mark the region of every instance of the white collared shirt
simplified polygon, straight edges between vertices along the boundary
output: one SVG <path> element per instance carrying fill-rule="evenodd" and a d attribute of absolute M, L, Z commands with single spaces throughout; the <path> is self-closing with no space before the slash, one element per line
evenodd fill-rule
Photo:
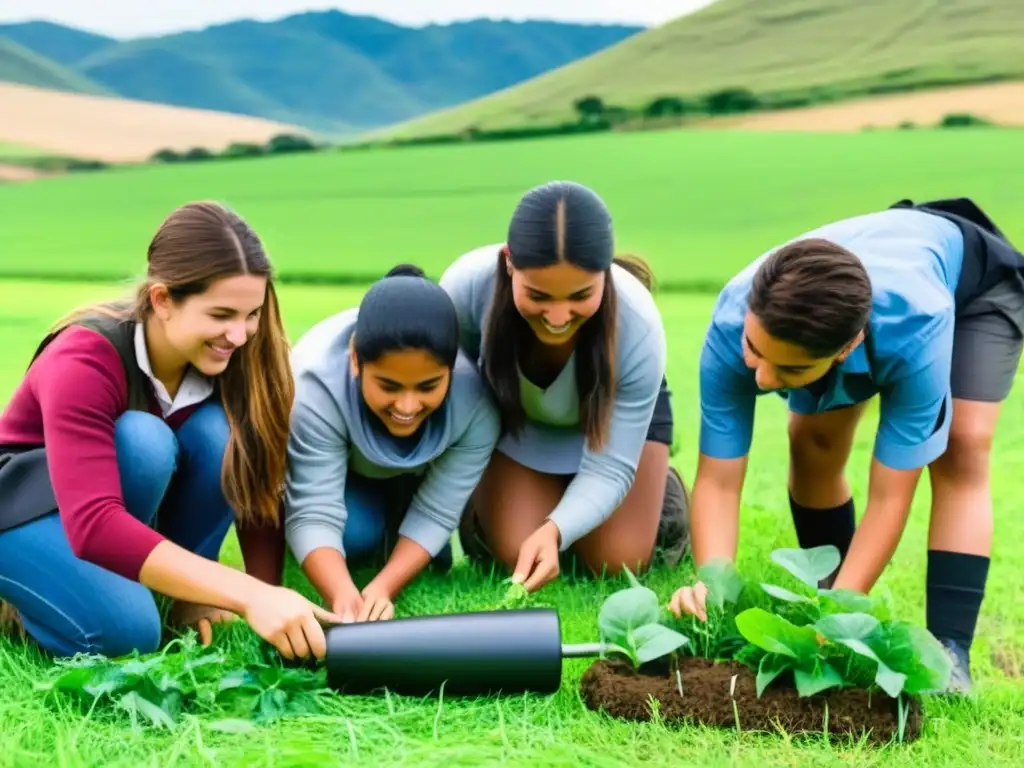
<path fill-rule="evenodd" d="M 146 342 L 143 323 L 136 323 L 134 339 L 136 356 L 139 367 L 153 385 L 162 413 L 165 418 L 177 411 L 194 404 L 202 402 L 211 396 L 214 390 L 214 384 L 212 379 L 203 375 L 190 366 L 173 400 L 163 383 L 153 375 Z"/>

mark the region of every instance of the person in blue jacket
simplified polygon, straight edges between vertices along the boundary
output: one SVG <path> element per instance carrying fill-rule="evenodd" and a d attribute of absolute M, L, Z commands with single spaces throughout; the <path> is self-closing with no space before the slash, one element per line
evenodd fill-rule
<path fill-rule="evenodd" d="M 369 289 L 359 306 L 320 321 L 292 349 L 297 391 L 290 424 L 285 501 L 285 534 L 289 545 L 306 576 L 335 613 L 346 621 L 391 619 L 397 594 L 431 563 L 446 568 L 451 562 L 450 540 L 470 496 L 488 464 L 499 435 L 499 416 L 475 367 L 460 353 L 457 312 L 446 292 L 412 265 L 399 265 Z M 387 562 L 362 590 L 353 581 L 351 567 L 370 563 L 382 554 Z"/>
<path fill-rule="evenodd" d="M 718 297 L 700 358 L 700 453 L 691 499 L 692 548 L 696 565 L 737 555 L 739 501 L 751 443 L 756 396 L 775 391 L 788 399 L 790 448 L 789 499 L 800 547 L 835 545 L 843 558 L 829 586 L 869 592 L 899 544 L 921 471 L 927 467 L 932 490 L 926 583 L 927 627 L 947 649 L 954 663 L 950 690 L 970 690 L 969 654 L 984 594 L 993 530 L 989 475 L 993 435 L 1017 370 L 1024 336 L 1024 258 L 971 200 L 960 198 L 917 205 L 905 200 L 886 209 L 830 223 L 766 253 L 732 279 Z M 865 508 L 858 528 L 855 524 L 854 503 L 844 472 L 859 418 L 877 393 L 880 411 Z M 669 604 L 673 612 L 706 618 L 704 584 L 679 588 Z"/>

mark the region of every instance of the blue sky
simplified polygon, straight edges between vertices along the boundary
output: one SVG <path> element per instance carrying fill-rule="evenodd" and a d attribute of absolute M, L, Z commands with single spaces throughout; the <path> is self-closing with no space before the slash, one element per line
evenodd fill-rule
<path fill-rule="evenodd" d="M 0 0 L 0 22 L 21 21 L 41 18 L 117 37 L 127 37 L 199 28 L 211 24 L 242 18 L 273 19 L 296 12 L 334 8 L 353 13 L 372 15 L 411 25 L 484 17 L 520 19 L 526 18 L 602 22 L 623 22 L 650 25 L 659 24 L 708 4 L 712 0 L 345 0 L 319 3 L 300 0 Z"/>

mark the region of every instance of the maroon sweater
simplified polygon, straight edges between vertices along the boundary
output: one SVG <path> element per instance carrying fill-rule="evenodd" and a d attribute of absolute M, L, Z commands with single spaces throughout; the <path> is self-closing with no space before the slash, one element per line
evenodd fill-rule
<path fill-rule="evenodd" d="M 0 417 L 0 446 L 46 446 L 48 466 L 57 506 L 72 550 L 77 557 L 136 581 L 144 561 L 165 536 L 132 516 L 124 506 L 115 443 L 115 422 L 127 409 L 128 389 L 124 366 L 114 346 L 98 332 L 73 325 L 56 337 L 31 366 Z M 237 528 L 247 572 L 270 583 L 279 584 L 284 554 L 283 527 Z M 175 431 L 200 404 L 172 413 L 165 421 Z M 158 405 L 151 395 L 151 413 L 162 418 Z"/>

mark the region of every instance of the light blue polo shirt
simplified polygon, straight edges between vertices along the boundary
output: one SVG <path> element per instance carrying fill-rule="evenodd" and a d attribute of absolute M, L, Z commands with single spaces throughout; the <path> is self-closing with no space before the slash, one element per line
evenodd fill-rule
<path fill-rule="evenodd" d="M 862 260 L 872 282 L 874 299 L 867 340 L 832 371 L 820 396 L 807 387 L 782 393 L 794 413 L 812 414 L 858 403 L 880 394 L 880 423 L 873 454 L 883 465 L 900 470 L 923 468 L 940 456 L 946 449 L 952 413 L 950 377 L 955 312 L 954 296 L 963 263 L 963 236 L 957 225 L 943 218 L 916 210 L 890 209 L 835 222 L 795 238 L 822 237 L 848 248 Z M 743 325 L 753 276 L 768 251 L 730 281 L 717 298 L 700 358 L 701 454 L 722 459 L 745 457 L 751 447 L 756 396 L 767 394 L 756 386 L 753 370 L 744 363 L 742 349 Z"/>

